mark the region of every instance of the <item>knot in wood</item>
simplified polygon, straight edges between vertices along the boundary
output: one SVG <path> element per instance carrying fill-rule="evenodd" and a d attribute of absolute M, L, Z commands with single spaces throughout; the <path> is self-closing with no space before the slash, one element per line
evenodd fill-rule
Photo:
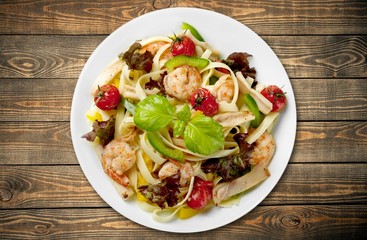
<path fill-rule="evenodd" d="M 12 197 L 13 195 L 11 191 L 7 189 L 3 188 L 0 188 L 0 197 L 1 201 L 5 201 L 3 202 L 9 201 Z"/>
<path fill-rule="evenodd" d="M 153 3 L 153 7 L 156 9 L 160 9 L 167 8 L 171 5 L 171 1 L 169 0 L 154 0 Z"/>
<path fill-rule="evenodd" d="M 298 216 L 292 215 L 286 215 L 281 218 L 281 223 L 287 227 L 297 227 L 301 222 L 301 221 Z"/>
<path fill-rule="evenodd" d="M 49 234 L 50 230 L 50 228 L 52 228 L 51 224 L 50 226 L 49 226 L 41 224 L 38 224 L 34 226 L 35 230 L 36 230 L 37 234 L 42 235 L 44 235 Z"/>
<path fill-rule="evenodd" d="M 38 71 L 42 66 L 42 61 L 39 60 L 41 59 L 35 59 L 34 57 L 27 55 L 24 54 L 23 56 L 19 56 L 8 59 L 8 64 L 10 65 L 20 73 L 25 74 L 23 75 L 29 76 L 29 74 L 33 74 Z"/>

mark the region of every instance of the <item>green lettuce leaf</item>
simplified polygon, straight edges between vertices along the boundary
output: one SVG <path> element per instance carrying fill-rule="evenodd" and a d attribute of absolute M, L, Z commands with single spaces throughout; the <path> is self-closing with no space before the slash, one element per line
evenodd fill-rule
<path fill-rule="evenodd" d="M 137 104 L 134 117 L 134 121 L 137 127 L 144 130 L 149 131 L 157 131 L 162 128 L 169 124 L 175 117 L 175 107 L 171 105 L 165 97 L 157 95 L 151 95 L 146 98 Z"/>
<path fill-rule="evenodd" d="M 187 148 L 193 152 L 205 155 L 211 154 L 218 150 L 223 148 L 224 144 L 224 135 L 222 129 L 223 127 L 212 118 L 208 117 L 204 115 L 200 114 L 191 119 L 186 128 L 184 132 L 184 137 L 185 143 Z"/>

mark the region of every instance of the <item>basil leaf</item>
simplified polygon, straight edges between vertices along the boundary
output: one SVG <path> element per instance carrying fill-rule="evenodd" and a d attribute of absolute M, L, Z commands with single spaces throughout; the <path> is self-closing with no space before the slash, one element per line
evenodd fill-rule
<path fill-rule="evenodd" d="M 134 117 L 134 121 L 135 125 L 141 129 L 148 131 L 157 131 L 162 128 L 169 124 L 174 118 L 175 114 L 175 107 L 171 105 L 165 97 L 157 95 L 151 95 L 146 98 L 137 104 Z"/>
<path fill-rule="evenodd" d="M 193 152 L 198 153 L 205 155 L 211 154 L 220 149 L 224 147 L 224 135 L 222 131 L 223 127 L 212 118 L 206 116 L 201 114 L 193 118 L 188 124 L 184 132 L 184 138 L 186 147 Z"/>
<path fill-rule="evenodd" d="M 191 116 L 191 114 L 189 106 L 186 103 L 183 108 L 178 112 L 177 113 L 177 117 L 180 121 L 181 120 L 185 122 L 188 122 L 190 120 Z"/>
<path fill-rule="evenodd" d="M 176 136 L 176 138 L 183 135 L 184 129 L 185 131 L 185 126 L 186 126 L 185 122 L 181 120 L 176 120 L 173 129 L 173 134 L 175 138 Z"/>

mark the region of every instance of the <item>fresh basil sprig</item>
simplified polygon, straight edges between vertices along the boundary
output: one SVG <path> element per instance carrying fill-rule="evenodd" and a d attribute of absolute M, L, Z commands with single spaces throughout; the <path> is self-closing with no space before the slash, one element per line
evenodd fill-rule
<path fill-rule="evenodd" d="M 193 152 L 201 154 L 208 155 L 222 148 L 224 144 L 224 135 L 222 129 L 223 127 L 212 118 L 201 114 L 197 114 L 192 117 L 189 106 L 185 105 L 176 115 L 176 108 L 170 104 L 168 100 L 165 97 L 157 95 L 151 95 L 146 98 L 137 104 L 134 116 L 134 121 L 137 127 L 149 132 L 157 131 L 171 123 L 174 122 L 173 131 L 175 137 L 183 136 L 187 148 Z"/>

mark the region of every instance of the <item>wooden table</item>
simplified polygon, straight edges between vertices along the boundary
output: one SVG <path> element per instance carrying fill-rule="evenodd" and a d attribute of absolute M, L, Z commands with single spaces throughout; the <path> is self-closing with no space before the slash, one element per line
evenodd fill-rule
<path fill-rule="evenodd" d="M 160 0 L 144 1 L 101 0 L 93 1 L 58 0 L 31 1 L 1 0 L 0 5 L 0 214 L 0 239 L 58 239 L 117 238 L 140 239 L 144 238 L 167 239 L 367 239 L 367 36 L 367 2 L 363 0 L 339 1 L 333 0 L 319 1 L 236 1 L 196 1 Z M 298 125 L 295 147 L 289 164 L 281 180 L 269 196 L 251 212 L 229 225 L 207 232 L 185 235 L 152 230 L 130 221 L 113 210 L 98 196 L 86 179 L 75 156 L 71 141 L 69 123 L 72 95 L 80 72 L 91 53 L 108 35 L 121 25 L 134 18 L 157 9 L 187 6 L 209 9 L 229 16 L 243 23 L 259 34 L 273 49 L 284 65 L 293 85 L 296 97 Z"/>

